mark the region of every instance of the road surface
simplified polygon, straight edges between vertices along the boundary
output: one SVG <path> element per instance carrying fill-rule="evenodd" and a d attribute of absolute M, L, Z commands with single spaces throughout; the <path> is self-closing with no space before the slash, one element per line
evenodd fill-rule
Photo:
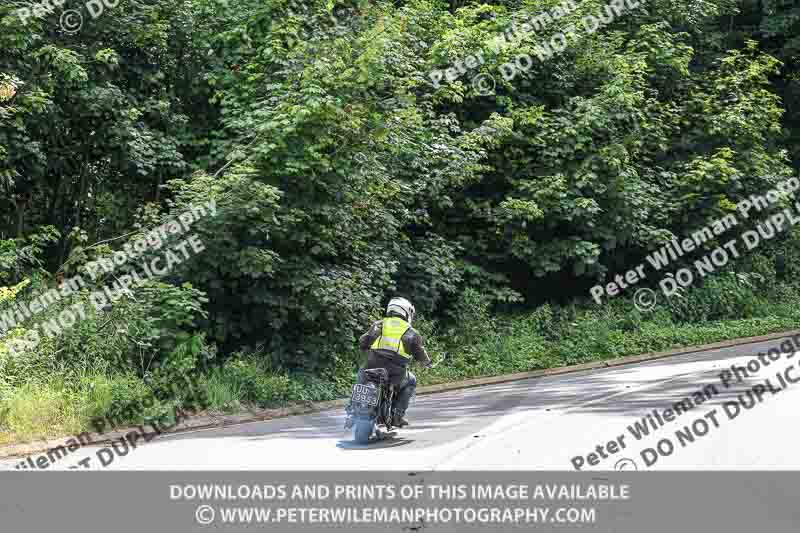
<path fill-rule="evenodd" d="M 339 410 L 161 437 L 118 455 L 104 468 L 97 448 L 85 447 L 55 463 L 51 470 L 78 466 L 81 461 L 92 469 L 155 470 L 521 470 L 529 469 L 584 470 L 728 469 L 779 470 L 800 469 L 800 436 L 795 428 L 800 404 L 800 381 L 800 355 L 773 352 L 776 362 L 762 355 L 759 369 L 753 373 L 753 358 L 782 343 L 781 339 L 672 357 L 646 363 L 527 380 L 417 397 L 408 415 L 413 425 L 398 432 L 396 438 L 364 447 L 354 444 L 351 433 L 343 430 L 344 412 Z M 751 363 L 751 372 L 739 382 L 732 371 L 728 381 L 719 376 L 731 367 Z M 3 461 L 1 468 L 13 468 L 17 461 Z M 687 397 L 694 408 L 685 411 Z M 672 407 L 682 401 L 683 412 Z M 650 435 L 641 434 L 646 424 Z M 109 451 L 101 454 L 108 463 Z"/>

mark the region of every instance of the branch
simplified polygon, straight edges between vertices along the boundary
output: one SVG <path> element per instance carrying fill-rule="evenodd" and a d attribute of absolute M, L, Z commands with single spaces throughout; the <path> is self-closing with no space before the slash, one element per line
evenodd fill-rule
<path fill-rule="evenodd" d="M 230 159 L 226 164 L 215 173 L 212 177 L 216 178 L 216 177 L 232 163 L 237 159 Z M 248 149 L 260 138 L 261 134 L 257 134 L 255 138 L 246 146 L 245 146 L 244 150 Z"/>

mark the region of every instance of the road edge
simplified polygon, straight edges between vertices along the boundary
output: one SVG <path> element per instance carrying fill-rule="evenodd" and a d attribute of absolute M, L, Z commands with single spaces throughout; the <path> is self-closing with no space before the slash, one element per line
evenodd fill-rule
<path fill-rule="evenodd" d="M 746 337 L 706 344 L 686 347 L 573 365 L 525 372 L 478 378 L 418 387 L 417 394 L 422 395 L 452 391 L 550 376 L 574 373 L 627 365 L 711 350 L 753 344 L 770 340 L 794 336 L 800 334 L 800 329 L 786 331 L 751 337 Z M 124 437 L 134 430 L 147 441 L 159 434 L 169 435 L 214 428 L 220 428 L 305 414 L 310 414 L 345 407 L 347 399 L 329 401 L 297 404 L 275 409 L 260 409 L 234 415 L 221 415 L 207 414 L 188 418 L 168 431 L 159 433 L 143 433 L 143 426 L 132 426 L 104 434 L 88 433 L 91 442 L 88 446 L 107 445 Z M 64 446 L 72 437 L 0 446 L 0 459 L 7 459 L 45 452 L 59 446 Z"/>

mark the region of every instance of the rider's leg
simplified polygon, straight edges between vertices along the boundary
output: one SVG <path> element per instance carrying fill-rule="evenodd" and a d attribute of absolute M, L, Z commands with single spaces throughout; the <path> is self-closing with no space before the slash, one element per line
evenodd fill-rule
<path fill-rule="evenodd" d="M 415 375 L 409 371 L 400 385 L 398 395 L 395 404 L 395 419 L 398 423 L 393 424 L 401 427 L 408 424 L 408 422 L 404 417 L 416 389 L 417 381 Z"/>

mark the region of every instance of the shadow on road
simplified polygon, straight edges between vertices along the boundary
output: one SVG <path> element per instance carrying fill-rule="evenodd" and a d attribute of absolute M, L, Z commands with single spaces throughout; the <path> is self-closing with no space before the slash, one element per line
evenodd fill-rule
<path fill-rule="evenodd" d="M 337 443 L 336 447 L 344 450 L 355 451 L 366 451 L 378 449 L 385 449 L 405 446 L 413 443 L 414 441 L 410 439 L 398 438 L 396 437 L 375 442 L 365 445 L 360 445 L 351 440 L 347 441 L 343 440 Z"/>

